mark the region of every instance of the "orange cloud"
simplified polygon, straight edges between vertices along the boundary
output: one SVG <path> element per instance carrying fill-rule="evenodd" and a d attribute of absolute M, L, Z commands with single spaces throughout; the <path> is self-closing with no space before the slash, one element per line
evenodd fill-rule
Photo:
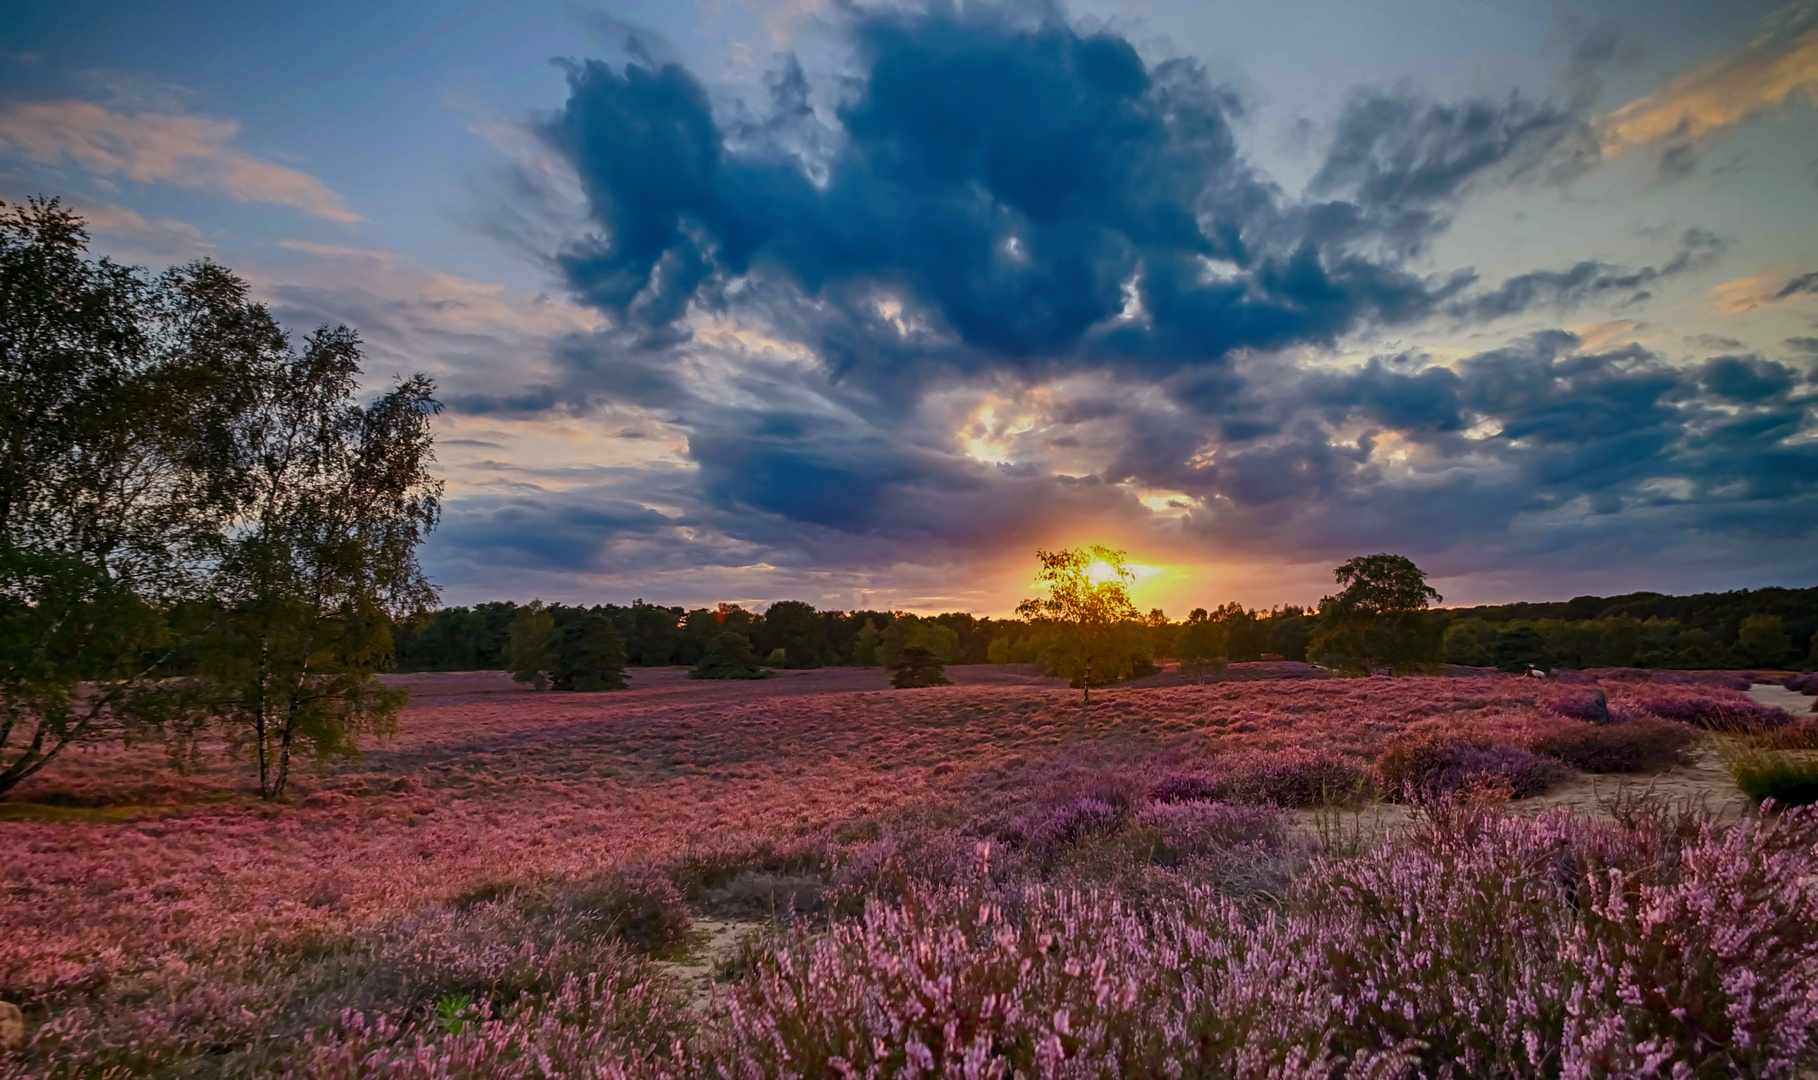
<path fill-rule="evenodd" d="M 1798 32 L 1782 24 L 1728 55 L 1694 70 L 1658 90 L 1606 115 L 1600 122 L 1605 157 L 1614 156 L 1643 145 L 1667 139 L 1696 140 L 1784 103 L 1801 93 L 1818 103 L 1818 26 Z"/>
<path fill-rule="evenodd" d="M 1795 276 L 1790 268 L 1782 267 L 1731 280 L 1714 287 L 1711 294 L 1715 306 L 1722 315 L 1737 315 L 1817 291 L 1805 284 L 1813 280 L 1811 274 Z"/>
<path fill-rule="evenodd" d="M 99 177 L 124 177 L 138 181 L 160 181 L 197 189 L 218 191 L 240 202 L 264 202 L 293 207 L 329 220 L 350 224 L 361 220 L 336 193 L 309 174 L 258 158 L 229 146 L 239 127 L 232 121 L 181 113 L 115 111 L 90 102 L 66 101 L 15 101 L 0 107 L 0 151 L 48 166 L 73 165 Z"/>

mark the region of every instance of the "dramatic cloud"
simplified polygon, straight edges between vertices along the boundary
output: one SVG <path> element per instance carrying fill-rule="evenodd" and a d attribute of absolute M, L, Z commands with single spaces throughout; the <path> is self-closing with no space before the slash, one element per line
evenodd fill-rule
<path fill-rule="evenodd" d="M 258 158 L 229 145 L 239 130 L 235 122 L 203 116 L 168 112 L 118 111 L 83 100 L 0 102 L 0 152 L 50 167 L 75 166 L 97 177 L 166 182 L 185 187 L 219 192 L 241 202 L 262 202 L 293 207 L 334 222 L 351 223 L 362 220 L 332 190 L 308 174 Z"/>
<path fill-rule="evenodd" d="M 1537 333 L 1443 361 L 1414 348 L 1347 363 L 1353 347 L 1397 328 L 1473 325 L 1515 314 L 1639 303 L 1661 282 L 1712 266 L 1728 245 L 1697 226 L 1651 266 L 1590 259 L 1481 286 L 1473 267 L 1414 272 L 1469 198 L 1513 183 L 1576 174 L 1596 155 L 1581 106 L 1516 97 L 1445 104 L 1408 89 L 1352 93 L 1305 195 L 1292 197 L 1246 158 L 1233 129 L 1241 101 L 1189 61 L 1146 62 L 1122 37 L 983 7 L 918 14 L 845 12 L 854 63 L 829 100 L 790 57 L 770 77 L 767 106 L 720 102 L 681 65 L 645 59 L 571 65 L 569 101 L 540 131 L 577 177 L 594 234 L 557 252 L 555 264 L 600 325 L 567 328 L 518 384 L 464 389 L 448 398 L 465 424 L 593 424 L 598 465 L 553 471 L 473 464 L 474 490 L 437 541 L 445 564 L 479 568 L 498 562 L 660 591 L 752 573 L 813 598 L 856 595 L 881 574 L 932 591 L 943 567 L 993 565 L 1039 544 L 1107 537 L 1163 559 L 1312 563 L 1375 547 L 1446 561 L 1456 549 L 1501 564 L 1573 548 L 1589 559 L 1649 559 L 1693 536 L 1718 545 L 1803 536 L 1818 526 L 1814 397 L 1799 372 L 1738 349 L 1689 365 L 1631 342 L 1636 322 Z"/>
<path fill-rule="evenodd" d="M 714 118 L 705 89 L 679 66 L 573 67 L 571 100 L 547 132 L 576 167 L 603 235 L 566 253 L 562 262 L 578 294 L 644 334 L 649 348 L 676 342 L 689 310 L 722 308 L 750 281 L 788 290 L 825 365 L 842 377 L 883 385 L 1001 368 L 1033 373 L 1084 363 L 1163 369 L 1221 359 L 1237 349 L 1324 343 L 1369 320 L 1396 322 L 1423 314 L 1445 288 L 1345 246 L 1333 218 L 1367 216 L 1360 207 L 1295 208 L 1241 157 L 1230 127 L 1236 100 L 1185 60 L 1147 65 L 1121 37 L 1079 33 L 1052 18 L 1024 26 L 995 9 L 968 8 L 966 14 L 868 16 L 852 28 L 864 79 L 836 111 L 840 127 L 825 160 L 809 162 L 784 150 L 771 133 L 808 119 L 791 80 L 780 82 L 777 121 L 739 132 L 738 145 Z"/>

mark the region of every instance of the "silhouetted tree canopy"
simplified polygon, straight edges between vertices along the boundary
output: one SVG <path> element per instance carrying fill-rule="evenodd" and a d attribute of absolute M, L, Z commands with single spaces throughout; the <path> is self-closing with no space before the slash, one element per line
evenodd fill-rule
<path fill-rule="evenodd" d="M 759 679 L 769 677 L 772 673 L 760 665 L 748 638 L 742 633 L 729 630 L 719 634 L 712 639 L 700 661 L 690 671 L 688 677 L 698 679 Z"/>
<path fill-rule="evenodd" d="M 902 650 L 902 654 L 892 672 L 892 685 L 898 689 L 951 685 L 945 674 L 945 664 L 941 657 L 932 650 L 922 645 L 910 645 Z"/>

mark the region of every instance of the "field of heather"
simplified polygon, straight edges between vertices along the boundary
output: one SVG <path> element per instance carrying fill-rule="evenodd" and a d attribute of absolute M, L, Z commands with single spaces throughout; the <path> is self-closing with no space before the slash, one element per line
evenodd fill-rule
<path fill-rule="evenodd" d="M 1803 731 L 1810 721 L 1749 697 L 1747 676 L 1591 672 L 1549 682 L 1502 676 L 1322 680 L 1296 665 L 1237 665 L 1224 682 L 1111 688 L 1082 708 L 1076 692 L 1021 668 L 954 668 L 955 687 L 894 692 L 877 670 L 796 671 L 759 683 L 696 683 L 677 670 L 639 670 L 625 693 L 534 693 L 495 673 L 401 676 L 416 693 L 394 736 L 299 779 L 288 802 L 260 803 L 244 762 L 211 745 L 179 772 L 161 746 L 88 745 L 0 803 L 0 997 L 24 1008 L 27 1045 L 0 1061 L 0 1076 L 589 1077 L 632 1076 L 1791 1076 L 1818 1063 L 1818 819 L 1803 810 L 1761 814 L 1740 799 L 1713 757 L 1712 739 L 1750 730 Z"/>

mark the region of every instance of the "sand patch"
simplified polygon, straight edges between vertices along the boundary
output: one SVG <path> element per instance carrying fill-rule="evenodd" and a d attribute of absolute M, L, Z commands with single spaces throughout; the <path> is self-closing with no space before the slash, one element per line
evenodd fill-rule
<path fill-rule="evenodd" d="M 1781 708 L 1797 716 L 1804 717 L 1816 711 L 1814 707 L 1818 699 L 1788 689 L 1778 684 L 1756 683 L 1747 690 L 1747 694 L 1756 701 L 1769 706 Z"/>

